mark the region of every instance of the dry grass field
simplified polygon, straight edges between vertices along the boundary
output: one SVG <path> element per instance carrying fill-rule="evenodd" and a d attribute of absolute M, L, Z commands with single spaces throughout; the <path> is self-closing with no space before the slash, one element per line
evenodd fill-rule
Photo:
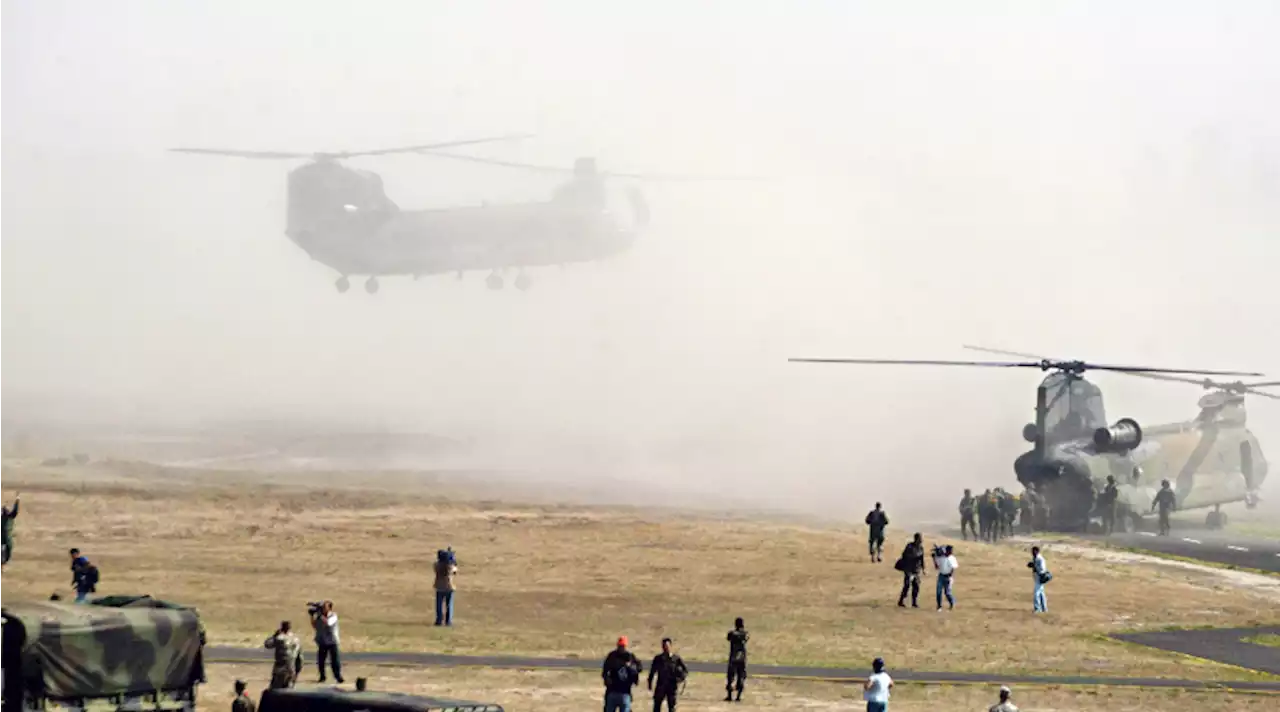
<path fill-rule="evenodd" d="M 640 655 L 653 655 L 662 636 L 673 636 L 687 659 L 717 661 L 725 655 L 724 635 L 736 615 L 746 617 L 756 663 L 863 667 L 877 654 L 899 669 L 1226 679 L 1252 679 L 1252 673 L 1104 640 L 1109 631 L 1170 626 L 1247 625 L 1276 621 L 1276 601 L 1204 574 L 1093 561 L 1045 551 L 1055 579 L 1049 588 L 1050 614 L 1033 618 L 1026 552 L 1012 546 L 961 545 L 955 612 L 933 611 L 933 578 L 926 578 L 921 610 L 896 608 L 900 579 L 889 563 L 869 564 L 862 532 L 733 517 L 621 508 L 515 503 L 520 497 L 486 493 L 484 500 L 399 482 L 394 489 L 364 477 L 361 489 L 302 482 L 263 484 L 243 475 L 95 466 L 74 470 L 6 467 L 3 497 L 24 494 L 14 559 L 4 572 L 3 598 L 10 600 L 68 592 L 68 547 L 79 546 L 102 570 L 100 593 L 146 593 L 199 606 L 213 644 L 258 646 L 283 618 L 305 627 L 305 601 L 329 597 L 338 605 L 345 649 L 601 657 L 619 634 L 628 634 Z M 431 565 L 436 550 L 450 544 L 459 553 L 460 569 L 455 628 L 434 628 Z M 892 532 L 887 559 L 894 558 L 908 534 Z M 553 687 L 562 684 L 549 675 L 536 678 Z"/>
<path fill-rule="evenodd" d="M 462 668 L 422 670 L 390 668 L 375 668 L 363 671 L 372 689 L 499 703 L 508 711 L 573 712 L 598 709 L 603 697 L 598 676 L 584 672 L 501 670 Z M 1082 710 L 1106 710 L 1110 712 L 1171 712 L 1190 709 L 1199 712 L 1259 712 L 1275 710 L 1278 696 L 1126 688 L 1014 687 L 1014 703 L 1027 712 L 1078 712 Z M 818 682 L 753 679 L 742 703 L 723 703 L 722 679 L 716 676 L 693 674 L 677 709 L 711 712 L 776 712 L 780 710 L 804 710 L 810 712 L 842 712 L 865 709 L 859 685 Z M 894 690 L 890 709 L 894 712 L 917 712 L 986 710 L 998 700 L 998 686 L 897 685 Z M 268 682 L 268 671 L 264 665 L 215 665 L 210 667 L 209 684 L 202 687 L 200 705 L 212 709 L 228 709 L 233 698 L 233 680 L 244 679 L 255 699 Z M 648 712 L 651 698 L 643 690 L 637 694 L 632 708 L 637 712 Z"/>

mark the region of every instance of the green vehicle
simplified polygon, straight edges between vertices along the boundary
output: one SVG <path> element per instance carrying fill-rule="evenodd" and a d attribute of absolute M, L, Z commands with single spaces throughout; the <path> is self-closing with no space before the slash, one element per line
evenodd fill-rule
<path fill-rule="evenodd" d="M 389 692 L 356 691 L 333 688 L 319 688 L 309 689 L 290 688 L 286 689 L 268 689 L 263 692 L 258 707 L 258 712 L 505 712 L 499 704 L 441 699 Z"/>
<path fill-rule="evenodd" d="M 146 710 L 153 712 L 195 712 L 196 687 L 203 679 L 203 630 L 196 610 L 144 597 L 126 597 L 126 602 L 107 599 L 90 606 L 51 601 L 7 604 L 3 605 L 3 712 L 116 712 Z"/>

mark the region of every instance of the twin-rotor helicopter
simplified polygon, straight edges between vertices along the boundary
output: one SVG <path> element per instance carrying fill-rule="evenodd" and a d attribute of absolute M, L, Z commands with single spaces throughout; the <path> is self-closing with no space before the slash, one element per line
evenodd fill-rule
<path fill-rule="evenodd" d="M 505 161 L 441 151 L 448 148 L 529 137 L 521 135 L 472 139 L 374 150 L 316 153 L 180 148 L 170 149 L 176 152 L 273 160 L 310 159 L 288 173 L 285 235 L 312 258 L 337 272 L 336 289 L 346 293 L 352 276 L 366 276 L 365 290 L 372 294 L 379 290 L 379 277 L 404 276 L 420 277 L 445 273 L 488 272 L 487 287 L 497 290 L 504 286 L 503 272 L 516 269 L 515 287 L 527 291 L 532 283 L 524 268 L 599 261 L 627 251 L 650 222 L 649 206 L 640 190 L 632 185 L 624 190 L 625 202 L 605 191 L 606 178 L 638 181 L 719 180 L 723 178 L 618 173 L 599 170 L 594 158 L 578 158 L 570 168 Z M 388 197 L 379 174 L 342 165 L 344 159 L 406 153 L 570 176 L 549 200 L 405 211 Z"/>
<path fill-rule="evenodd" d="M 1171 481 L 1180 510 L 1214 507 L 1206 516 L 1206 525 L 1214 529 L 1226 525 L 1226 514 L 1219 511 L 1222 505 L 1241 501 L 1254 508 L 1268 467 L 1257 437 L 1246 428 L 1245 394 L 1280 400 L 1280 396 L 1259 389 L 1280 386 L 1280 381 L 1225 383 L 1187 376 L 1262 376 L 1257 373 L 1106 365 L 1074 360 L 1050 359 L 1030 354 L 968 346 L 967 349 L 1033 360 L 1017 361 L 952 361 L 852 359 L 789 359 L 793 362 L 986 367 L 991 368 L 1033 368 L 1049 373 L 1037 388 L 1034 422 L 1024 426 L 1022 437 L 1033 446 L 1012 463 L 1019 483 L 1035 487 L 1045 500 L 1052 530 L 1086 531 L 1095 512 L 1096 499 L 1110 475 L 1117 482 L 1123 525 L 1130 530 L 1140 527 L 1163 480 Z M 1104 371 L 1139 377 L 1199 385 L 1212 391 L 1199 400 L 1200 412 L 1190 420 L 1143 427 L 1132 418 L 1122 418 L 1108 426 L 1101 389 L 1083 377 L 1086 371 Z"/>

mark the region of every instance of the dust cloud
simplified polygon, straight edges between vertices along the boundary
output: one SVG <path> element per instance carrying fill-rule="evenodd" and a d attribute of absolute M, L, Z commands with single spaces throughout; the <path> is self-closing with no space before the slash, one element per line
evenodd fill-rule
<path fill-rule="evenodd" d="M 422 432 L 465 444 L 449 465 L 517 469 L 567 486 L 588 480 L 615 482 L 619 500 L 649 495 L 679 501 L 737 498 L 828 514 L 861 513 L 878 498 L 893 512 L 949 511 L 960 488 L 1012 484 L 1021 426 L 1031 418 L 1037 372 L 787 364 L 787 357 L 973 358 L 963 342 L 1108 362 L 1280 372 L 1275 271 L 1280 263 L 1280 55 L 1275 4 L 969 3 L 965 12 L 903 3 L 697 4 L 649 1 L 642 3 L 384 3 L 359 15 L 314 2 L 131 3 L 41 2 L 5 6 L 3 21 L 3 399 L 6 435 L 45 426 L 172 432 L 230 423 L 287 423 L 292 430 Z M 332 275 L 284 237 L 285 173 L 301 163 L 168 154 L 172 146 L 304 151 L 356 150 L 524 131 L 535 139 L 473 147 L 472 155 L 569 166 L 576 156 L 595 155 L 604 170 L 768 176 L 765 182 L 643 183 L 655 221 L 630 253 L 598 264 L 531 270 L 533 290 L 489 292 L 481 275 L 383 279 L 381 294 L 336 293 Z M 349 165 L 378 172 L 402 209 L 547 198 L 558 177 L 411 155 L 353 159 Z M 1109 415 L 1151 423 L 1194 416 L 1198 388 L 1101 374 Z M 1251 426 L 1280 459 L 1280 407 L 1253 400 Z"/>

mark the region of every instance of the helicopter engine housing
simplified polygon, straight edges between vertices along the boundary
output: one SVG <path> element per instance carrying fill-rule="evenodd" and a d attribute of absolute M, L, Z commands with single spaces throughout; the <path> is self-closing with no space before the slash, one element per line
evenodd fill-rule
<path fill-rule="evenodd" d="M 1122 452 L 1134 449 L 1142 442 L 1143 433 L 1141 427 L 1135 420 L 1128 418 L 1122 418 L 1110 427 L 1099 428 L 1094 432 L 1093 441 L 1095 448 L 1100 452 Z"/>

